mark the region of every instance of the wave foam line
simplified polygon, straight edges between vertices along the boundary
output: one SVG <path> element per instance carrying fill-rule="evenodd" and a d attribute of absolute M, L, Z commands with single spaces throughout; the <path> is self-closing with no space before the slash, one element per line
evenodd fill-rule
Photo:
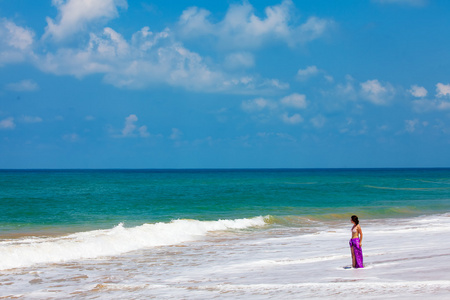
<path fill-rule="evenodd" d="M 172 245 L 194 240 L 212 231 L 217 231 L 233 229 L 242 229 L 253 227 L 262 226 L 266 224 L 262 216 L 249 219 L 222 220 L 214 221 L 184 220 L 177 220 L 167 223 L 144 224 L 133 228 L 125 228 L 122 223 L 111 229 L 82 232 L 56 238 L 32 238 L 17 240 L 0 241 L 0 270 L 24 267 L 39 263 L 55 263 L 73 260 L 118 255 L 131 251 L 149 247 Z"/>

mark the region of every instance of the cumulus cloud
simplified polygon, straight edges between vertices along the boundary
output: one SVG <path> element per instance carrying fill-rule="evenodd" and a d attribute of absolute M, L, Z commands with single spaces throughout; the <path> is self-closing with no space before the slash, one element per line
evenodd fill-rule
<path fill-rule="evenodd" d="M 55 21 L 47 16 L 47 28 L 46 26 L 44 37 L 51 36 L 56 40 L 61 40 L 72 35 L 77 32 L 86 30 L 88 25 L 94 22 L 110 20 L 118 16 L 118 7 L 127 8 L 127 0 L 52 0 L 52 4 L 57 8 L 58 14 Z"/>
<path fill-rule="evenodd" d="M 355 86 L 355 79 L 350 75 L 346 75 L 345 78 L 345 83 L 340 83 L 336 85 L 336 94 L 342 97 L 346 97 L 352 99 L 356 99 L 357 92 Z"/>
<path fill-rule="evenodd" d="M 434 99 L 430 100 L 424 99 L 420 99 L 412 102 L 413 108 L 416 112 L 423 113 L 433 111 L 443 111 L 450 110 L 450 102 L 442 99 Z"/>
<path fill-rule="evenodd" d="M 291 107 L 299 109 L 303 109 L 307 107 L 306 96 L 301 94 L 295 93 L 292 94 L 285 97 L 280 100 L 281 104 L 287 107 Z"/>
<path fill-rule="evenodd" d="M 271 138 L 276 138 L 278 139 L 291 141 L 295 142 L 297 140 L 293 136 L 286 133 L 276 132 L 259 132 L 255 135 L 260 138 L 266 138 L 264 139 Z"/>
<path fill-rule="evenodd" d="M 15 83 L 11 83 L 6 85 L 6 88 L 9 90 L 23 92 L 30 92 L 38 90 L 39 88 L 38 84 L 32 80 L 22 80 L 22 81 Z"/>
<path fill-rule="evenodd" d="M 24 61 L 28 56 L 32 55 L 32 48 L 34 41 L 34 31 L 18 26 L 14 23 L 5 19 L 0 19 L 0 38 L 2 42 L 0 44 L 0 66 L 9 63 L 15 63 Z"/>
<path fill-rule="evenodd" d="M 241 109 L 246 112 L 257 116 L 257 120 L 262 121 L 266 121 L 273 117 L 280 118 L 284 123 L 289 124 L 297 124 L 303 122 L 303 118 L 300 114 L 296 113 L 292 113 L 292 110 L 305 109 L 307 106 L 306 96 L 301 94 L 293 93 L 289 95 L 282 98 L 277 101 L 274 101 L 263 98 L 258 98 L 250 100 L 244 101 L 241 104 Z"/>
<path fill-rule="evenodd" d="M 439 97 L 450 96 L 450 84 L 446 84 L 438 83 L 436 86 L 436 96 Z"/>
<path fill-rule="evenodd" d="M 377 105 L 384 105 L 388 104 L 393 97 L 395 93 L 395 89 L 389 83 L 383 84 L 379 82 L 380 81 L 376 80 L 369 80 L 360 84 L 361 90 L 361 95 L 367 100 Z"/>
<path fill-rule="evenodd" d="M 281 82 L 280 80 L 276 79 L 265 79 L 261 84 L 262 87 L 266 87 L 279 89 L 283 90 L 284 89 L 288 89 L 290 85 L 288 84 L 290 83 Z"/>
<path fill-rule="evenodd" d="M 302 81 L 305 80 L 309 79 L 309 78 L 317 75 L 318 73 L 319 75 L 319 69 L 314 65 L 312 66 L 308 66 L 307 68 L 303 69 L 299 69 L 297 73 L 297 78 Z"/>
<path fill-rule="evenodd" d="M 169 42 L 156 48 L 152 48 L 159 41 L 168 37 L 168 32 L 154 34 L 148 31 L 148 28 L 144 28 L 133 36 L 131 45 L 120 34 L 110 28 L 105 28 L 102 35 L 91 34 L 89 44 L 83 49 L 61 49 L 55 54 L 47 54 L 40 66 L 42 70 L 60 75 L 67 74 L 82 77 L 90 74 L 99 73 L 105 74 L 105 81 L 119 87 L 134 88 L 142 88 L 152 84 L 165 83 L 177 86 L 182 86 L 193 89 L 211 87 L 220 82 L 221 74 L 210 70 L 199 55 L 188 50 L 179 44 Z"/>
<path fill-rule="evenodd" d="M 303 122 L 303 119 L 300 114 L 294 114 L 290 116 L 289 114 L 285 113 L 282 115 L 282 119 L 284 123 L 293 125 L 296 124 Z"/>
<path fill-rule="evenodd" d="M 435 99 L 420 99 L 412 101 L 413 109 L 417 112 L 423 113 L 433 111 L 445 111 L 450 110 L 450 84 L 446 84 L 438 83 L 436 86 L 436 95 Z"/>
<path fill-rule="evenodd" d="M 0 65 L 28 60 L 42 71 L 58 75 L 70 75 L 80 78 L 93 74 L 102 74 L 105 82 L 120 88 L 140 89 L 163 84 L 203 92 L 257 93 L 289 88 L 289 84 L 273 79 L 262 78 L 258 75 L 238 76 L 220 69 L 218 65 L 206 60 L 199 54 L 188 49 L 175 39 L 175 35 L 168 29 L 158 32 L 152 32 L 149 27 L 144 27 L 127 39 L 110 27 L 89 33 L 87 42 L 77 47 L 59 47 L 53 51 L 38 51 L 33 48 L 34 33 L 7 20 L 0 18 L 0 38 L 4 39 L 0 46 Z M 126 7 L 126 1 L 118 0 L 58 0 L 53 0 L 54 5 L 60 10 L 56 21 L 49 21 L 45 36 L 50 35 L 56 39 L 75 33 L 73 27 L 87 28 L 90 23 L 99 20 L 109 19 L 116 15 L 117 7 Z M 254 65 L 253 55 L 244 51 L 237 51 L 228 56 L 225 63 L 231 71 L 238 68 L 248 68 Z M 28 91 L 37 89 L 38 85 L 31 80 L 8 86 L 10 89 Z M 93 11 L 84 15 L 86 9 Z"/>
<path fill-rule="evenodd" d="M 91 33 L 89 41 L 86 46 L 78 49 L 62 48 L 55 53 L 48 53 L 37 62 L 38 67 L 45 72 L 61 75 L 71 75 L 81 78 L 90 74 L 104 74 L 104 81 L 121 88 L 139 89 L 154 85 L 165 84 L 186 89 L 207 92 L 236 92 L 249 93 L 259 91 L 264 88 L 269 90 L 286 88 L 290 86 L 275 79 L 266 79 L 249 76 L 236 77 L 221 70 L 214 69 L 197 53 L 190 51 L 180 43 L 176 42 L 168 29 L 153 34 L 147 26 L 133 35 L 129 42 L 123 36 L 111 28 L 106 27 L 101 34 Z"/>
<path fill-rule="evenodd" d="M 428 126 L 430 124 L 426 121 L 421 122 L 417 119 L 412 119 L 414 120 L 405 120 L 405 131 L 411 133 L 416 132 L 419 128 L 421 129 Z"/>
<path fill-rule="evenodd" d="M 252 54 L 248 52 L 236 52 L 228 55 L 227 56 L 224 63 L 227 68 L 231 69 L 248 68 L 253 67 L 255 63 L 253 54 Z"/>
<path fill-rule="evenodd" d="M 414 97 L 421 98 L 426 97 L 426 96 L 428 92 L 425 88 L 420 86 L 414 85 L 412 85 L 410 90 L 408 90 Z"/>
<path fill-rule="evenodd" d="M 267 109 L 271 110 L 277 108 L 277 104 L 269 100 L 267 100 L 263 98 L 258 98 L 256 99 L 250 100 L 242 102 L 241 107 L 244 111 L 251 112 L 256 112 L 261 111 Z"/>
<path fill-rule="evenodd" d="M 138 120 L 137 116 L 133 114 L 132 114 L 125 118 L 125 125 L 123 129 L 122 130 L 122 135 L 124 136 L 128 136 L 132 135 L 136 128 L 135 122 Z"/>
<path fill-rule="evenodd" d="M 35 116 L 23 116 L 21 119 L 22 122 L 27 123 L 39 123 L 43 121 L 42 118 Z"/>
<path fill-rule="evenodd" d="M 147 126 L 143 126 L 137 127 L 136 122 L 138 121 L 138 117 L 134 114 L 132 114 L 125 118 L 125 122 L 124 127 L 121 132 L 121 136 L 119 137 L 135 137 L 139 135 L 141 137 L 149 137 L 150 135 L 147 130 Z"/>
<path fill-rule="evenodd" d="M 419 122 L 418 118 L 413 120 L 405 120 L 405 129 L 406 131 L 411 133 L 415 131 L 416 127 L 416 126 Z"/>
<path fill-rule="evenodd" d="M 150 134 L 147 130 L 147 126 L 144 125 L 144 126 L 139 127 L 138 130 L 140 136 L 143 137 L 149 137 L 150 135 Z"/>
<path fill-rule="evenodd" d="M 309 66 L 304 69 L 299 69 L 296 76 L 297 80 L 301 81 L 305 81 L 312 78 L 317 76 L 320 75 L 328 82 L 333 82 L 334 78 L 330 75 L 328 75 L 326 71 L 318 68 L 314 65 L 310 66 Z"/>
<path fill-rule="evenodd" d="M 8 118 L 4 119 L 0 121 L 0 129 L 14 129 L 16 125 L 15 125 L 13 116 Z"/>
<path fill-rule="evenodd" d="M 113 72 L 115 68 L 117 68 L 123 63 L 122 59 L 127 59 L 128 48 L 128 44 L 122 37 L 122 36 L 110 28 L 105 28 L 101 36 L 91 33 L 88 45 L 83 49 L 60 48 L 56 53 L 49 53 L 42 58 L 37 64 L 43 71 L 53 73 L 59 75 L 73 75 L 80 78 L 89 74 Z"/>
<path fill-rule="evenodd" d="M 183 12 L 178 23 L 180 36 L 186 39 L 207 36 L 213 36 L 223 48 L 253 48 L 258 47 L 267 42 L 280 41 L 292 46 L 301 43 L 305 43 L 319 38 L 329 29 L 334 26 L 332 20 L 310 17 L 302 25 L 295 25 L 292 21 L 296 18 L 291 14 L 294 10 L 294 3 L 290 0 L 284 0 L 281 4 L 268 7 L 265 8 L 265 16 L 261 18 L 255 15 L 253 6 L 247 2 L 240 4 L 235 4 L 230 6 L 223 20 L 216 23 L 210 21 L 208 17 L 212 14 L 207 10 L 195 7 L 190 7 Z"/>
<path fill-rule="evenodd" d="M 325 126 L 327 119 L 322 115 L 317 115 L 317 116 L 313 118 L 310 120 L 314 127 L 317 128 L 321 128 Z"/>

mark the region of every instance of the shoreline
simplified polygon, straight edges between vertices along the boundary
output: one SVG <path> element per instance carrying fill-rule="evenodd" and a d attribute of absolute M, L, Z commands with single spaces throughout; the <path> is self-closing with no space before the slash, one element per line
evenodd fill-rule
<path fill-rule="evenodd" d="M 244 298 L 249 299 L 267 299 L 275 297 L 347 298 L 349 288 L 359 286 L 353 295 L 380 299 L 393 294 L 405 299 L 431 296 L 439 299 L 450 292 L 450 280 L 444 280 L 450 269 L 450 254 L 447 250 L 450 243 L 442 240 L 442 235 L 450 230 L 450 217 L 448 213 L 437 216 L 378 222 L 363 223 L 364 240 L 363 247 L 365 269 L 346 269 L 351 263 L 348 241 L 350 237 L 350 224 L 340 223 L 338 227 L 326 226 L 308 234 L 296 227 L 270 226 L 254 230 L 244 228 L 240 230 L 216 231 L 184 242 L 144 248 L 109 256 L 101 256 L 57 262 L 47 262 L 21 268 L 0 271 L 0 282 L 5 295 L 28 297 L 56 297 L 69 298 L 78 296 L 87 298 L 134 297 L 180 298 L 201 299 L 216 297 L 228 299 Z M 122 242 L 123 231 L 119 231 L 118 241 Z M 181 228 L 187 228 L 188 223 L 182 223 Z M 106 236 L 113 238 L 110 231 Z"/>

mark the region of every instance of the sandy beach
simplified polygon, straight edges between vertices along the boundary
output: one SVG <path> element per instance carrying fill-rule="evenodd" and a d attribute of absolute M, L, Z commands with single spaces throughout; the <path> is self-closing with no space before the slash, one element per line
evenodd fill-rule
<path fill-rule="evenodd" d="M 350 226 L 345 223 L 320 223 L 306 232 L 302 229 L 268 225 L 227 230 L 212 230 L 189 241 L 142 249 L 108 257 L 67 261 L 62 263 L 43 263 L 20 268 L 0 271 L 1 296 L 7 298 L 17 297 L 42 299 L 53 298 L 69 298 L 104 299 L 113 298 L 204 299 L 210 298 L 227 299 L 269 299 L 287 297 L 294 299 L 311 298 L 348 298 L 361 297 L 365 299 L 421 299 L 431 297 L 435 299 L 446 299 L 450 291 L 450 255 L 447 241 L 443 238 L 450 230 L 450 214 L 444 214 L 418 218 L 376 220 L 361 224 L 364 231 L 364 269 L 352 269 L 348 244 Z M 109 232 L 111 240 L 115 238 L 114 234 Z M 7 247 L 3 241 L 2 252 Z"/>

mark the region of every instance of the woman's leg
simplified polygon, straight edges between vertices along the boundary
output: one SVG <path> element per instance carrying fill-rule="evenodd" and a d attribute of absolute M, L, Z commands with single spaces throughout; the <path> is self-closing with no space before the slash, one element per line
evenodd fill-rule
<path fill-rule="evenodd" d="M 355 267 L 358 268 L 364 268 L 363 261 L 363 257 L 362 250 L 358 242 L 358 244 L 353 247 Z"/>
<path fill-rule="evenodd" d="M 352 261 L 352 267 L 354 267 L 355 269 L 356 265 L 356 260 L 354 251 L 354 247 L 352 246 L 349 248 L 351 249 Z"/>

